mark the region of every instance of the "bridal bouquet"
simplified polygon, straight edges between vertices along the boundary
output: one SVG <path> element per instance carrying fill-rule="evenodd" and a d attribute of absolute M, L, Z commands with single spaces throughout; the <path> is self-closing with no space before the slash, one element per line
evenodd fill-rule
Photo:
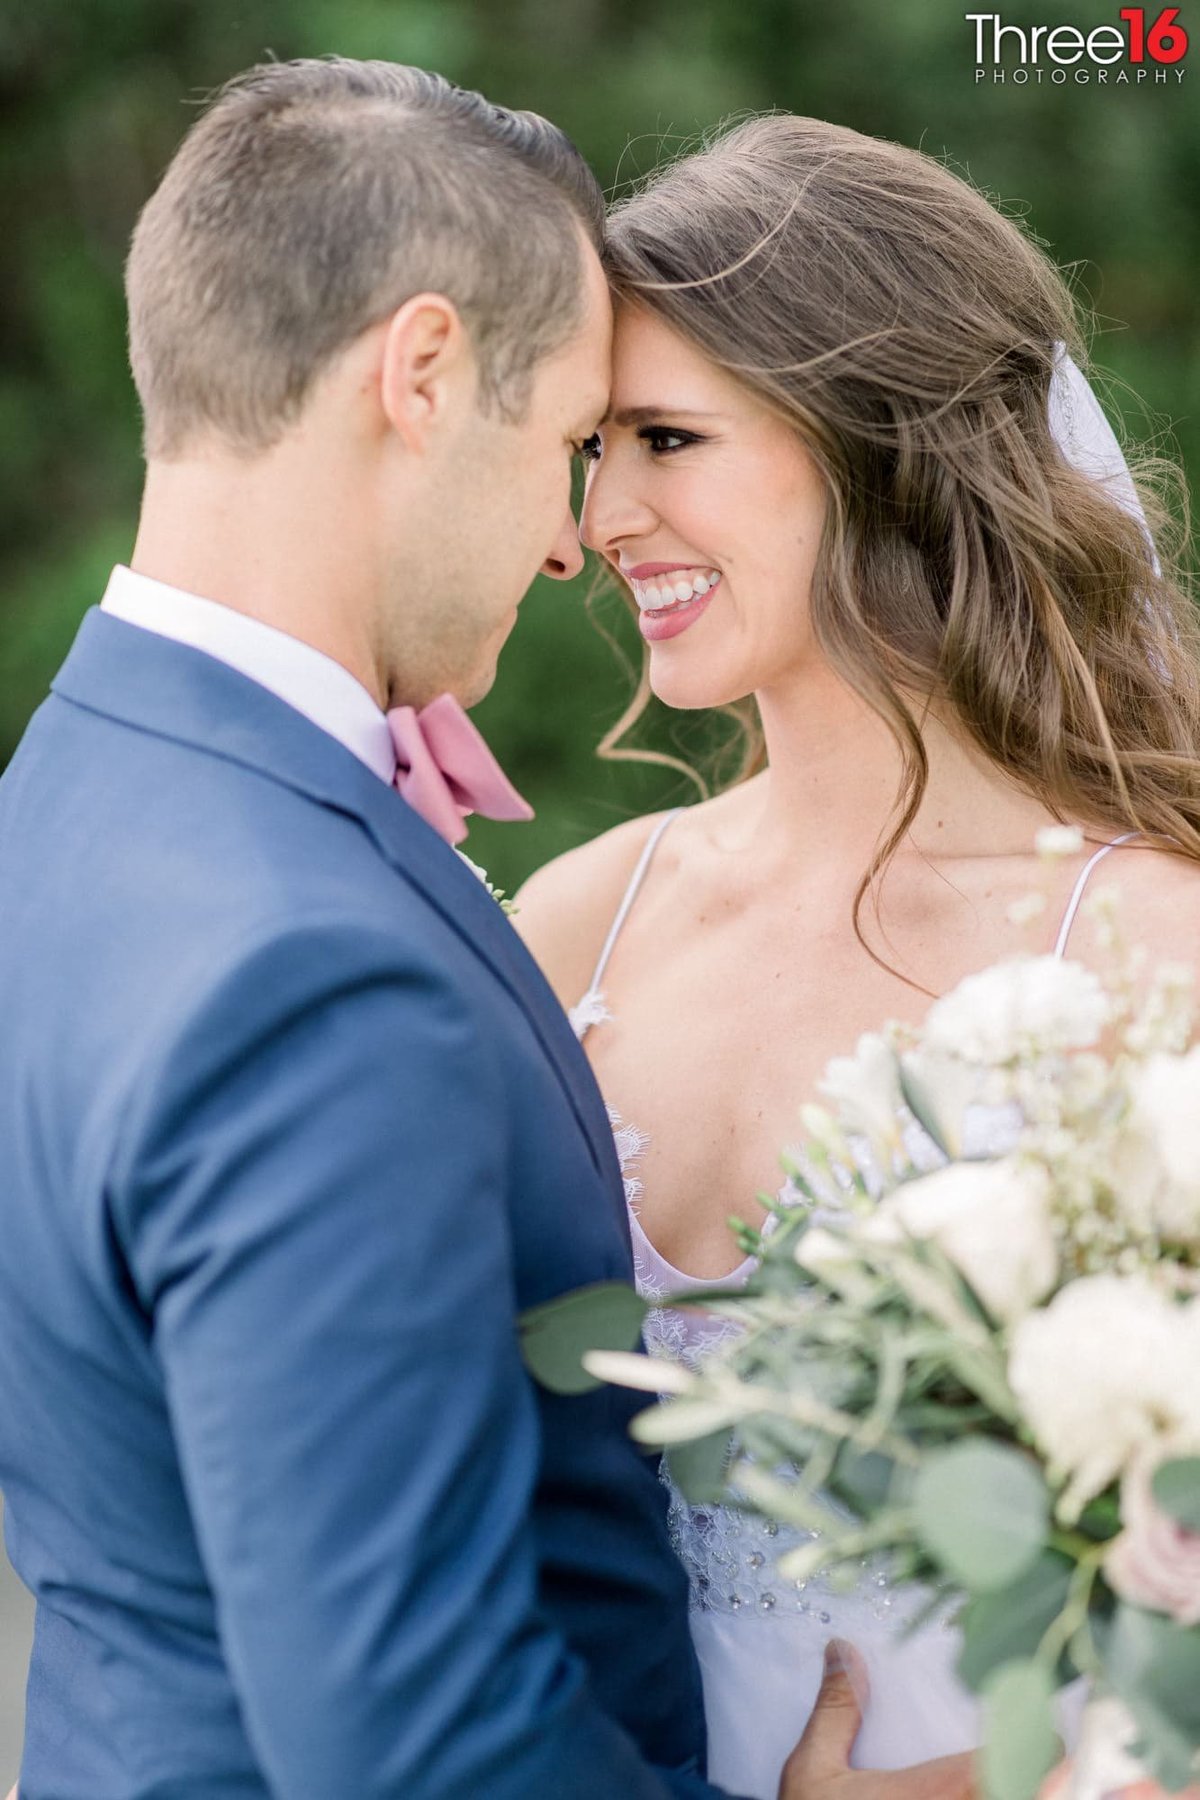
<path fill-rule="evenodd" d="M 822 1106 L 804 1108 L 805 1141 L 788 1162 L 795 1206 L 775 1205 L 763 1233 L 739 1232 L 762 1262 L 752 1287 L 702 1301 L 739 1325 L 698 1369 L 610 1349 L 583 1357 L 590 1374 L 659 1396 L 633 1427 L 641 1441 L 666 1448 L 673 1476 L 690 1498 L 721 1498 L 811 1534 L 780 1563 L 784 1577 L 859 1576 L 864 1556 L 959 1618 L 962 1678 L 985 1703 L 984 1781 L 993 1800 L 1030 1800 L 1060 1753 L 1051 1714 L 1054 1691 L 1081 1675 L 1093 1696 L 1077 1790 L 1101 1792 L 1143 1772 L 1176 1791 L 1200 1772 L 1200 1073 L 1189 970 L 1166 966 L 1149 976 L 1140 953 L 1124 949 L 1111 901 L 1102 917 L 1112 968 L 1105 981 L 1075 963 L 1027 955 L 984 969 L 934 1004 L 920 1030 L 891 1026 L 827 1067 Z"/>

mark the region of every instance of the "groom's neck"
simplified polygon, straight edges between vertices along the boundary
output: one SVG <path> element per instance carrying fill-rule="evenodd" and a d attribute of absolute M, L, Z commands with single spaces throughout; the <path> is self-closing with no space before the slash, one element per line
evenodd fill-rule
<path fill-rule="evenodd" d="M 334 459 L 318 460 L 305 447 L 286 443 L 255 457 L 240 458 L 223 449 L 205 450 L 170 462 L 150 462 L 131 565 L 136 572 L 221 604 L 308 643 L 348 669 L 384 705 L 387 685 L 375 646 L 373 581 L 354 527 L 354 493 L 340 494 L 341 476 Z"/>

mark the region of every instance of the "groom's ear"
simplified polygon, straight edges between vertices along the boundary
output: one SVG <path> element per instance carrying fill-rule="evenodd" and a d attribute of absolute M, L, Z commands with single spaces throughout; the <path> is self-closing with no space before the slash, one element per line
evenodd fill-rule
<path fill-rule="evenodd" d="M 424 293 L 412 297 L 398 309 L 386 326 L 380 370 L 380 405 L 390 425 L 414 453 L 421 455 L 464 393 L 475 391 L 474 357 L 470 341 L 456 306 L 442 294 Z"/>

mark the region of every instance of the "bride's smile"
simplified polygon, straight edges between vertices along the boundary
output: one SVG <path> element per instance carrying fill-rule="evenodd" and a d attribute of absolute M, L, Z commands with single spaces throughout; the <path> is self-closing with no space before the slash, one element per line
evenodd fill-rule
<path fill-rule="evenodd" d="M 652 313 L 626 304 L 618 309 L 614 347 L 613 396 L 608 417 L 585 450 L 589 465 L 580 536 L 626 579 L 639 610 L 639 628 L 651 648 L 650 681 L 655 694 L 672 707 L 689 709 L 725 703 L 778 683 L 812 659 L 807 603 L 827 506 L 820 471 L 793 429 L 748 390 Z"/>

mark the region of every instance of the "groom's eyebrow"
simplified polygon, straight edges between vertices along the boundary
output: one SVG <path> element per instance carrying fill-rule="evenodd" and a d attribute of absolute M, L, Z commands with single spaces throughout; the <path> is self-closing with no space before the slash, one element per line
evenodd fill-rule
<path fill-rule="evenodd" d="M 685 417 L 693 419 L 715 419 L 723 415 L 690 408 L 665 404 L 658 404 L 624 408 L 609 413 L 603 422 L 621 427 L 632 427 L 662 420 L 665 416 L 676 420 Z"/>

